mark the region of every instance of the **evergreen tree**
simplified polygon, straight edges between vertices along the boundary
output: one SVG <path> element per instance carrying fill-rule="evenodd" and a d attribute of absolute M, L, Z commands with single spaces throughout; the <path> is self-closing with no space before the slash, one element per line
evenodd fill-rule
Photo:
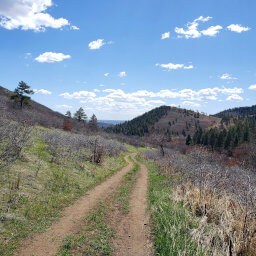
<path fill-rule="evenodd" d="M 93 114 L 90 119 L 89 124 L 90 129 L 93 131 L 98 131 L 99 129 L 99 127 L 96 115 L 94 114 Z"/>
<path fill-rule="evenodd" d="M 65 115 L 66 116 L 69 118 L 73 117 L 72 116 L 71 112 L 68 110 Z"/>
<path fill-rule="evenodd" d="M 22 82 L 19 82 L 18 86 L 14 91 L 14 93 L 11 97 L 12 100 L 14 100 L 14 102 L 18 104 L 21 109 L 22 109 L 25 104 L 29 104 L 30 98 L 28 95 L 30 95 L 34 94 L 33 90 L 30 90 L 30 86 L 25 83 L 26 82 L 21 81 Z"/>
<path fill-rule="evenodd" d="M 87 118 L 87 116 L 84 111 L 82 107 L 81 107 L 75 112 L 74 117 L 75 118 L 80 122 L 82 122 L 80 121 L 86 122 Z"/>

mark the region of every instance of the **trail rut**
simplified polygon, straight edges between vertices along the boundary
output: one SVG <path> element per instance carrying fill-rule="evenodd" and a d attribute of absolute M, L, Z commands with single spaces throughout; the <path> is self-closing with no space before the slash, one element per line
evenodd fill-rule
<path fill-rule="evenodd" d="M 63 217 L 62 217 L 43 233 L 35 236 L 33 240 L 31 239 L 24 241 L 23 245 L 20 249 L 15 255 L 20 256 L 29 256 L 33 255 L 42 256 L 50 256 L 56 254 L 61 243 L 64 238 L 68 235 L 72 234 L 81 229 L 83 223 L 82 218 L 95 206 L 99 199 L 104 199 L 109 195 L 113 193 L 120 183 L 123 176 L 132 168 L 133 164 L 129 160 L 127 155 L 125 159 L 129 164 L 120 171 L 101 184 L 97 186 L 91 190 L 85 195 L 79 199 L 73 204 L 65 209 L 62 213 Z"/>
<path fill-rule="evenodd" d="M 116 229 L 116 237 L 113 242 L 114 246 L 114 256 L 127 256 L 131 255 L 136 256 L 148 256 L 153 255 L 152 250 L 152 245 L 150 237 L 149 222 L 149 217 L 146 210 L 147 208 L 147 199 L 148 177 L 148 171 L 146 166 L 136 161 L 133 156 L 133 160 L 140 165 L 141 169 L 138 175 L 137 182 L 132 193 L 130 203 L 130 210 L 129 214 L 119 220 L 118 221 Z"/>

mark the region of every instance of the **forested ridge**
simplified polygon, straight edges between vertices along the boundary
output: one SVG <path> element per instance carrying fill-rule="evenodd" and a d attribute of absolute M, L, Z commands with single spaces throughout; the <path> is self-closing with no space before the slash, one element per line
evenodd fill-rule
<path fill-rule="evenodd" d="M 168 106 L 161 106 L 159 107 L 154 109 L 140 116 L 135 118 L 130 121 L 127 121 L 122 124 L 119 124 L 112 127 L 107 128 L 106 130 L 107 132 L 122 133 L 126 135 L 136 135 L 141 137 L 148 133 L 149 133 L 150 128 L 157 122 L 165 115 L 166 115 L 171 108 Z"/>
<path fill-rule="evenodd" d="M 239 116 L 243 117 L 251 115 L 256 115 L 256 105 L 254 105 L 250 107 L 239 107 L 225 110 L 214 115 L 215 116 L 220 118 L 227 117 L 234 117 Z"/>
<path fill-rule="evenodd" d="M 251 116 L 253 117 L 248 117 L 243 120 L 233 119 L 234 125 L 233 125 L 226 129 L 226 128 L 221 129 L 213 128 L 203 131 L 200 127 L 194 134 L 193 138 L 187 137 L 186 142 L 187 145 L 194 144 L 194 145 L 199 144 L 206 146 L 210 146 L 212 150 L 215 149 L 219 149 L 223 148 L 227 150 L 231 148 L 234 148 L 238 146 L 243 143 L 255 142 L 256 132 L 256 116 Z"/>

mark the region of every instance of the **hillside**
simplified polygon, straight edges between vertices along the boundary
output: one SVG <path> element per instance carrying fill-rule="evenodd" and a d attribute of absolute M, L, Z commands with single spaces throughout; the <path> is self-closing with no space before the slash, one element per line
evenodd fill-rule
<path fill-rule="evenodd" d="M 60 113 L 52 110 L 45 106 L 32 100 L 31 101 L 29 106 L 25 106 L 22 110 L 14 106 L 13 102 L 10 99 L 12 92 L 5 88 L 0 86 L 0 118 L 4 118 L 6 119 L 24 122 L 34 125 L 41 125 L 45 127 L 62 128 L 64 120 L 67 120 L 67 117 Z M 103 121 L 98 121 L 99 127 L 104 128 L 111 126 L 122 121 L 109 120 L 111 121 L 105 120 L 101 120 Z M 76 120 L 71 118 L 69 122 L 75 130 L 80 130 L 84 128 L 84 125 Z"/>
<path fill-rule="evenodd" d="M 121 133 L 129 136 L 132 135 L 140 136 L 149 135 L 153 133 L 168 133 L 173 136 L 178 136 L 182 135 L 185 136 L 188 134 L 192 134 L 200 127 L 203 129 L 214 126 L 218 125 L 220 121 L 220 118 L 206 115 L 202 114 L 189 110 L 174 107 L 166 106 L 161 106 L 150 111 L 144 114 L 129 121 L 123 123 L 106 129 L 107 132 Z"/>
<path fill-rule="evenodd" d="M 64 120 L 65 116 L 58 112 L 56 112 L 32 100 L 31 101 L 29 106 L 25 106 L 22 110 L 14 106 L 13 102 L 10 99 L 12 92 L 0 86 L 0 117 L 11 120 L 26 122 L 33 124 L 41 125 L 46 127 L 50 127 L 61 128 Z M 72 124 L 73 125 L 77 126 L 77 120 L 71 120 Z"/>
<path fill-rule="evenodd" d="M 243 117 L 252 115 L 256 115 L 256 105 L 254 105 L 250 107 L 239 107 L 226 110 L 225 110 L 214 115 L 216 117 L 222 118 L 225 117 L 231 117 L 229 116 L 235 117 L 239 117 L 237 116 Z"/>

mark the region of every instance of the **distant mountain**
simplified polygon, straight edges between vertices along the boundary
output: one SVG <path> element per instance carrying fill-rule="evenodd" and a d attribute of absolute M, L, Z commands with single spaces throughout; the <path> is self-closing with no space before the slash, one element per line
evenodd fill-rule
<path fill-rule="evenodd" d="M 99 126 L 99 127 L 104 128 L 110 127 L 115 125 L 124 123 L 126 121 L 122 120 L 98 120 Z"/>
<path fill-rule="evenodd" d="M 214 115 L 215 116 L 220 118 L 229 117 L 244 117 L 254 115 L 256 115 L 256 105 L 254 105 L 250 107 L 239 107 L 226 110 L 225 110 Z"/>
<path fill-rule="evenodd" d="M 166 106 L 161 106 L 150 111 L 140 116 L 133 119 L 106 129 L 106 131 L 116 133 L 121 133 L 128 136 L 133 135 L 143 137 L 141 136 L 149 135 L 155 133 L 162 134 L 167 133 L 173 136 L 185 136 L 189 134 L 193 134 L 200 126 L 203 130 L 209 127 L 218 126 L 221 118 L 206 115 L 196 112 L 189 110 L 174 107 Z"/>

